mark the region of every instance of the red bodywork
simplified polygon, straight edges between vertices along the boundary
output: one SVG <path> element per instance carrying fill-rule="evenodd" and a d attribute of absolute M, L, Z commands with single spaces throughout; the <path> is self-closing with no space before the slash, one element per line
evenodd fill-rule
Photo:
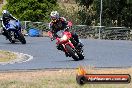
<path fill-rule="evenodd" d="M 57 44 L 62 44 L 66 52 L 68 50 L 64 47 L 67 45 L 69 45 L 73 48 L 75 48 L 73 44 L 71 43 L 70 38 L 72 38 L 72 34 L 70 32 L 66 31 L 64 31 L 63 33 L 63 37 L 64 35 L 68 38 L 66 40 L 62 40 L 62 38 L 57 37 L 56 40 L 57 40 L 56 44 L 59 45 Z M 49 30 L 48 34 L 50 38 L 52 38 L 52 34 Z"/>

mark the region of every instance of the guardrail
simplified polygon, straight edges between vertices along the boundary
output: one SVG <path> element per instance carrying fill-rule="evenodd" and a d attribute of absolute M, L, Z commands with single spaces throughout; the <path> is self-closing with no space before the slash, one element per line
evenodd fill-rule
<path fill-rule="evenodd" d="M 76 32 L 79 36 L 81 38 L 88 38 L 97 39 L 101 39 L 116 40 L 132 40 L 132 29 L 131 29 L 124 27 L 110 27 L 100 26 L 102 27 L 98 26 L 94 26 L 80 25 L 73 25 L 73 27 L 69 30 L 72 31 Z M 48 26 L 48 24 L 46 23 L 41 22 L 37 22 L 23 21 L 22 24 L 22 29 L 25 29 L 25 27 L 27 32 L 29 29 L 30 28 L 36 28 L 41 30 L 40 32 L 41 36 L 47 36 L 47 31 L 49 31 Z M 26 33 L 25 30 L 24 33 Z"/>
<path fill-rule="evenodd" d="M 81 38 L 89 38 L 98 39 L 102 39 L 117 40 L 132 40 L 132 29 L 131 29 L 124 27 L 109 27 L 101 26 L 103 27 L 97 26 L 92 26 L 80 25 L 78 26 L 74 26 L 72 30 L 73 30 L 78 33 L 78 34 L 80 37 Z"/>

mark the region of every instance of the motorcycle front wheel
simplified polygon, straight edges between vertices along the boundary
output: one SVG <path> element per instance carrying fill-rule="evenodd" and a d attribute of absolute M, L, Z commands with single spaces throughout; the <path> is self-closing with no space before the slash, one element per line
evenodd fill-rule
<path fill-rule="evenodd" d="M 77 61 L 79 60 L 79 56 L 78 55 L 75 51 L 70 45 L 66 45 L 66 48 L 68 52 L 76 62 Z"/>
<path fill-rule="evenodd" d="M 6 36 L 9 40 L 11 43 L 15 43 L 15 40 L 13 40 L 14 34 L 14 32 L 10 31 L 9 31 Z"/>

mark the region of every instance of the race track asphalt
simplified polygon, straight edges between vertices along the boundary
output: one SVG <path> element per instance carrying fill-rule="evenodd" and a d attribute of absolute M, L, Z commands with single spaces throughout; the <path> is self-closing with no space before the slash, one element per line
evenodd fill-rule
<path fill-rule="evenodd" d="M 100 67 L 131 67 L 132 65 L 132 41 L 118 40 L 101 40 L 95 39 L 97 40 L 89 39 L 81 39 L 84 45 L 84 49 L 85 59 L 81 61 L 75 61 L 70 57 L 65 57 L 64 53 L 56 49 L 55 41 L 51 42 L 49 38 L 47 37 L 26 37 L 27 43 L 28 44 L 23 45 L 20 43 L 12 44 L 2 36 L 0 34 L 0 50 L 6 50 L 32 55 L 33 57 L 33 59 L 29 61 L 21 63 L 8 64 L 4 65 L 0 65 L 0 70 L 20 70 L 37 69 L 56 68 L 76 68 L 80 66 Z"/>

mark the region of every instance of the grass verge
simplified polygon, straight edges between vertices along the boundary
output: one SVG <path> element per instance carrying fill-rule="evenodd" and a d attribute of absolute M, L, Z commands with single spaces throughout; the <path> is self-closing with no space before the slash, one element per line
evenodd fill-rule
<path fill-rule="evenodd" d="M 65 69 L 61 69 L 59 70 L 42 70 L 30 71 L 24 72 L 26 71 L 12 72 L 1 72 L 0 75 L 0 88 L 130 88 L 132 87 L 132 83 L 126 84 L 86 84 L 82 86 L 78 85 L 76 82 L 76 78 L 77 70 L 75 69 L 71 69 L 67 70 Z M 132 68 L 120 69 L 112 69 L 108 68 L 110 69 L 87 69 L 87 73 L 90 74 L 128 74 L 132 75 Z"/>
<path fill-rule="evenodd" d="M 9 51 L 6 51 L 0 50 L 0 62 L 6 62 L 16 59 L 16 55 L 13 53 Z"/>

